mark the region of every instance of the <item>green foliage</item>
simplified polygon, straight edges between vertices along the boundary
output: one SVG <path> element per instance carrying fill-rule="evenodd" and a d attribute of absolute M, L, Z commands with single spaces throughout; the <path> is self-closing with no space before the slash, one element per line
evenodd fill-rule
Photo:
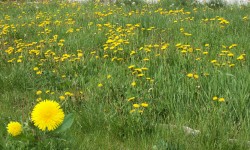
<path fill-rule="evenodd" d="M 64 132 L 71 127 L 74 121 L 74 115 L 72 112 L 71 114 L 67 114 L 65 117 L 64 121 L 63 121 L 62 125 L 59 126 L 54 132 L 60 133 Z"/>
<path fill-rule="evenodd" d="M 54 2 L 42 3 L 0 3 L 0 10 L 0 44 L 0 144 L 0 149 L 143 149 L 247 149 L 247 144 L 249 140 L 249 120 L 250 92 L 249 54 L 250 10 L 249 6 L 241 7 L 223 7 L 222 3 L 214 2 L 208 6 L 193 5 L 192 1 L 176 0 L 162 1 L 158 4 L 146 4 L 142 1 L 126 1 L 119 1 L 115 4 Z M 61 104 L 66 115 L 64 121 L 58 129 L 53 132 L 43 132 L 36 128 L 30 118 L 31 110 L 37 102 L 46 99 L 54 100 Z M 21 135 L 14 137 L 7 133 L 6 127 L 9 121 L 20 121 L 24 129 Z"/>

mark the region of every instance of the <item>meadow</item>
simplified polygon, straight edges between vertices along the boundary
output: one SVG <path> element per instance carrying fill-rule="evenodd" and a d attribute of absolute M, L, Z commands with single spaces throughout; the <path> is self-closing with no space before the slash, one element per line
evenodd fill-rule
<path fill-rule="evenodd" d="M 12 150 L 51 150 L 78 149 L 94 150 L 119 149 L 130 150 L 184 150 L 188 149 L 201 150 L 217 149 L 234 150 L 249 149 L 250 143 L 250 64 L 249 59 L 250 41 L 250 6 L 197 5 L 186 1 L 169 0 L 150 5 L 137 1 L 126 1 L 106 5 L 95 3 L 42 2 L 37 3 L 15 2 L 0 1 L 0 149 Z M 61 114 L 48 124 L 39 122 L 57 113 Z M 9 126 L 12 121 L 16 123 L 15 127 Z M 57 109 L 52 113 L 52 103 Z M 36 109 L 43 104 L 39 114 Z M 51 107 L 46 107 L 50 101 Z"/>

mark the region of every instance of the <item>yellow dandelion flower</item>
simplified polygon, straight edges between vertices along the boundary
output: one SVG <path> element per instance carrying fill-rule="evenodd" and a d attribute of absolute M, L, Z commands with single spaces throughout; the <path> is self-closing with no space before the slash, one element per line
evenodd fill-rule
<path fill-rule="evenodd" d="M 133 104 L 134 109 L 135 108 L 139 108 L 141 106 L 138 104 Z"/>
<path fill-rule="evenodd" d="M 35 100 L 38 102 L 42 101 L 42 98 L 40 97 Z"/>
<path fill-rule="evenodd" d="M 196 74 L 195 74 L 192 76 L 196 79 L 198 79 L 200 77 Z"/>
<path fill-rule="evenodd" d="M 42 71 L 37 71 L 36 73 L 37 75 L 41 75 L 42 73 Z"/>
<path fill-rule="evenodd" d="M 140 77 L 144 76 L 144 74 L 140 73 L 142 74 L 138 74 L 137 76 Z"/>
<path fill-rule="evenodd" d="M 99 82 L 98 87 L 102 87 L 103 85 L 104 84 L 100 83 Z"/>
<path fill-rule="evenodd" d="M 211 63 L 216 63 L 218 61 L 216 60 L 211 60 Z"/>
<path fill-rule="evenodd" d="M 206 51 L 202 53 L 205 55 L 207 55 L 209 53 Z"/>
<path fill-rule="evenodd" d="M 236 65 L 234 64 L 230 64 L 229 67 L 234 67 Z"/>
<path fill-rule="evenodd" d="M 136 82 L 132 82 L 131 84 L 132 86 L 136 86 Z"/>
<path fill-rule="evenodd" d="M 135 109 L 131 109 L 133 110 L 130 110 L 130 114 L 131 113 L 135 112 Z"/>
<path fill-rule="evenodd" d="M 61 95 L 60 97 L 59 95 L 59 99 L 63 101 L 64 99 L 65 101 L 65 96 Z"/>
<path fill-rule="evenodd" d="M 112 76 L 111 75 L 107 75 L 107 79 L 110 79 Z"/>
<path fill-rule="evenodd" d="M 220 102 L 224 102 L 226 100 L 223 98 L 219 98 L 218 101 Z"/>
<path fill-rule="evenodd" d="M 40 69 L 38 67 L 34 67 L 33 69 L 34 71 L 38 71 Z"/>
<path fill-rule="evenodd" d="M 144 107 L 148 107 L 148 103 L 144 103 L 146 102 L 140 104 L 142 105 L 140 106 Z"/>
<path fill-rule="evenodd" d="M 21 134 L 22 130 L 22 126 L 19 122 L 15 122 L 11 121 L 7 126 L 7 132 L 13 136 L 17 136 Z"/>
<path fill-rule="evenodd" d="M 58 126 L 62 124 L 63 121 L 65 116 L 63 111 L 58 103 L 52 100 L 44 100 L 36 105 L 33 110 L 31 114 L 31 120 L 35 123 L 33 124 L 41 130 L 44 131 L 47 129 L 49 131 L 55 130 Z"/>
<path fill-rule="evenodd" d="M 233 57 L 235 55 L 232 53 L 227 54 L 228 57 Z"/>
<path fill-rule="evenodd" d="M 39 90 L 37 92 L 36 90 L 36 95 L 39 95 L 43 93 L 41 92 L 43 91 Z"/>
<path fill-rule="evenodd" d="M 238 57 L 237 56 L 237 60 L 244 60 L 244 55 L 243 54 Z"/>
<path fill-rule="evenodd" d="M 135 97 L 132 97 L 127 100 L 130 101 L 131 101 L 135 99 Z"/>
<path fill-rule="evenodd" d="M 215 96 L 211 99 L 215 101 L 219 99 L 217 98 L 219 97 Z"/>
<path fill-rule="evenodd" d="M 65 92 L 64 95 L 67 96 L 73 96 L 74 94 L 69 92 Z"/>
<path fill-rule="evenodd" d="M 189 73 L 188 72 L 187 77 L 192 78 L 194 75 L 195 74 Z"/>

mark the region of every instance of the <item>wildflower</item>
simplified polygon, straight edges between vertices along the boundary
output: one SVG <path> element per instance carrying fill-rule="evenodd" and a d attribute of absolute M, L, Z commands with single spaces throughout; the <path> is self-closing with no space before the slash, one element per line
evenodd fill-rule
<path fill-rule="evenodd" d="M 235 55 L 232 53 L 227 54 L 228 57 L 233 57 Z"/>
<path fill-rule="evenodd" d="M 46 94 L 50 93 L 51 91 L 50 90 L 46 90 Z"/>
<path fill-rule="evenodd" d="M 195 74 L 192 76 L 196 79 L 198 79 L 200 77 L 196 74 Z"/>
<path fill-rule="evenodd" d="M 185 36 L 191 36 L 193 34 L 188 33 L 184 33 Z"/>
<path fill-rule="evenodd" d="M 47 131 L 52 131 L 56 129 L 59 125 L 61 125 L 64 119 L 64 113 L 59 104 L 59 103 L 56 102 L 52 100 L 44 100 L 36 105 L 33 110 L 31 114 L 31 120 L 35 123 L 33 124 L 41 130 L 44 131 L 47 129 L 49 130 Z"/>
<path fill-rule="evenodd" d="M 67 96 L 73 96 L 73 93 L 67 92 L 66 91 L 64 95 Z"/>
<path fill-rule="evenodd" d="M 135 112 L 135 109 L 131 109 L 133 110 L 130 110 L 130 114 L 131 113 Z"/>
<path fill-rule="evenodd" d="M 65 100 L 65 96 L 61 95 L 60 97 L 59 95 L 59 99 L 62 101 Z"/>
<path fill-rule="evenodd" d="M 40 97 L 35 100 L 38 102 L 42 101 L 42 98 Z"/>
<path fill-rule="evenodd" d="M 209 53 L 206 51 L 202 53 L 205 55 L 207 55 Z"/>
<path fill-rule="evenodd" d="M 216 63 L 218 61 L 216 60 L 212 60 L 211 63 Z"/>
<path fill-rule="evenodd" d="M 194 75 L 192 73 L 188 73 L 187 76 L 187 77 L 192 78 Z"/>
<path fill-rule="evenodd" d="M 205 47 L 209 47 L 210 45 L 209 44 L 205 44 Z"/>
<path fill-rule="evenodd" d="M 107 79 L 110 79 L 112 76 L 111 75 L 107 75 Z"/>
<path fill-rule="evenodd" d="M 218 101 L 220 102 L 224 102 L 226 100 L 223 98 L 219 98 Z"/>
<path fill-rule="evenodd" d="M 248 20 L 248 16 L 244 16 L 242 19 L 245 21 Z"/>
<path fill-rule="evenodd" d="M 34 71 L 38 71 L 40 69 L 38 67 L 34 67 L 33 69 Z"/>
<path fill-rule="evenodd" d="M 36 90 L 36 95 L 39 95 L 43 93 L 41 92 L 43 91 L 39 90 L 37 92 Z"/>
<path fill-rule="evenodd" d="M 98 87 L 102 87 L 103 85 L 104 84 L 100 83 L 99 82 Z"/>
<path fill-rule="evenodd" d="M 134 80 L 131 84 L 132 86 L 136 86 L 136 82 Z"/>
<path fill-rule="evenodd" d="M 140 77 L 144 76 L 144 74 L 140 73 L 142 74 L 138 74 L 137 76 Z"/>
<path fill-rule="evenodd" d="M 237 56 L 237 60 L 244 60 L 244 56 L 246 55 L 243 54 L 241 55 L 238 57 Z"/>
<path fill-rule="evenodd" d="M 7 126 L 7 132 L 13 136 L 17 136 L 21 134 L 22 130 L 22 126 L 19 122 L 15 122 L 11 121 Z"/>
<path fill-rule="evenodd" d="M 130 101 L 131 101 L 135 99 L 135 97 L 132 97 L 127 100 Z"/>
<path fill-rule="evenodd" d="M 219 97 L 215 96 L 211 99 L 215 101 L 219 99 L 217 98 Z"/>
<path fill-rule="evenodd" d="M 140 104 L 142 105 L 140 106 L 144 107 L 148 107 L 148 103 L 144 103 L 146 102 Z"/>
<path fill-rule="evenodd" d="M 229 64 L 229 67 L 234 67 L 236 65 L 234 64 Z"/>
<path fill-rule="evenodd" d="M 139 108 L 141 106 L 138 104 L 133 104 L 134 109 L 135 108 Z"/>
<path fill-rule="evenodd" d="M 37 75 L 41 75 L 42 73 L 42 71 L 37 71 L 36 73 Z"/>
<path fill-rule="evenodd" d="M 78 55 L 78 57 L 82 57 L 83 55 L 84 54 L 80 52 L 76 55 Z"/>
<path fill-rule="evenodd" d="M 144 70 L 148 70 L 148 68 L 144 67 L 140 69 Z"/>

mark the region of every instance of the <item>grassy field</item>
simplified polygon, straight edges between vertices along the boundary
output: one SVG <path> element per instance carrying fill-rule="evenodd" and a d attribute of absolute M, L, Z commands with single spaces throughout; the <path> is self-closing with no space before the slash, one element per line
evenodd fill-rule
<path fill-rule="evenodd" d="M 83 4 L 58 2 L 30 3 L 0 2 L 0 122 L 0 149 L 26 150 L 49 149 L 104 150 L 109 149 L 140 150 L 184 150 L 188 149 L 206 150 L 215 149 L 236 150 L 249 149 L 250 143 L 250 64 L 249 60 L 250 42 L 250 6 L 235 6 L 221 7 L 217 5 L 212 7 L 196 5 L 183 1 L 171 1 L 151 5 L 140 3 L 133 4 L 126 0 L 124 4 L 106 5 L 87 3 Z M 64 132 L 42 131 L 35 127 L 31 117 L 32 110 L 36 104 L 47 99 L 59 102 L 65 114 L 74 114 L 74 124 Z M 22 126 L 22 134 L 14 137 L 8 133 L 6 127 L 10 121 L 18 121 Z"/>

